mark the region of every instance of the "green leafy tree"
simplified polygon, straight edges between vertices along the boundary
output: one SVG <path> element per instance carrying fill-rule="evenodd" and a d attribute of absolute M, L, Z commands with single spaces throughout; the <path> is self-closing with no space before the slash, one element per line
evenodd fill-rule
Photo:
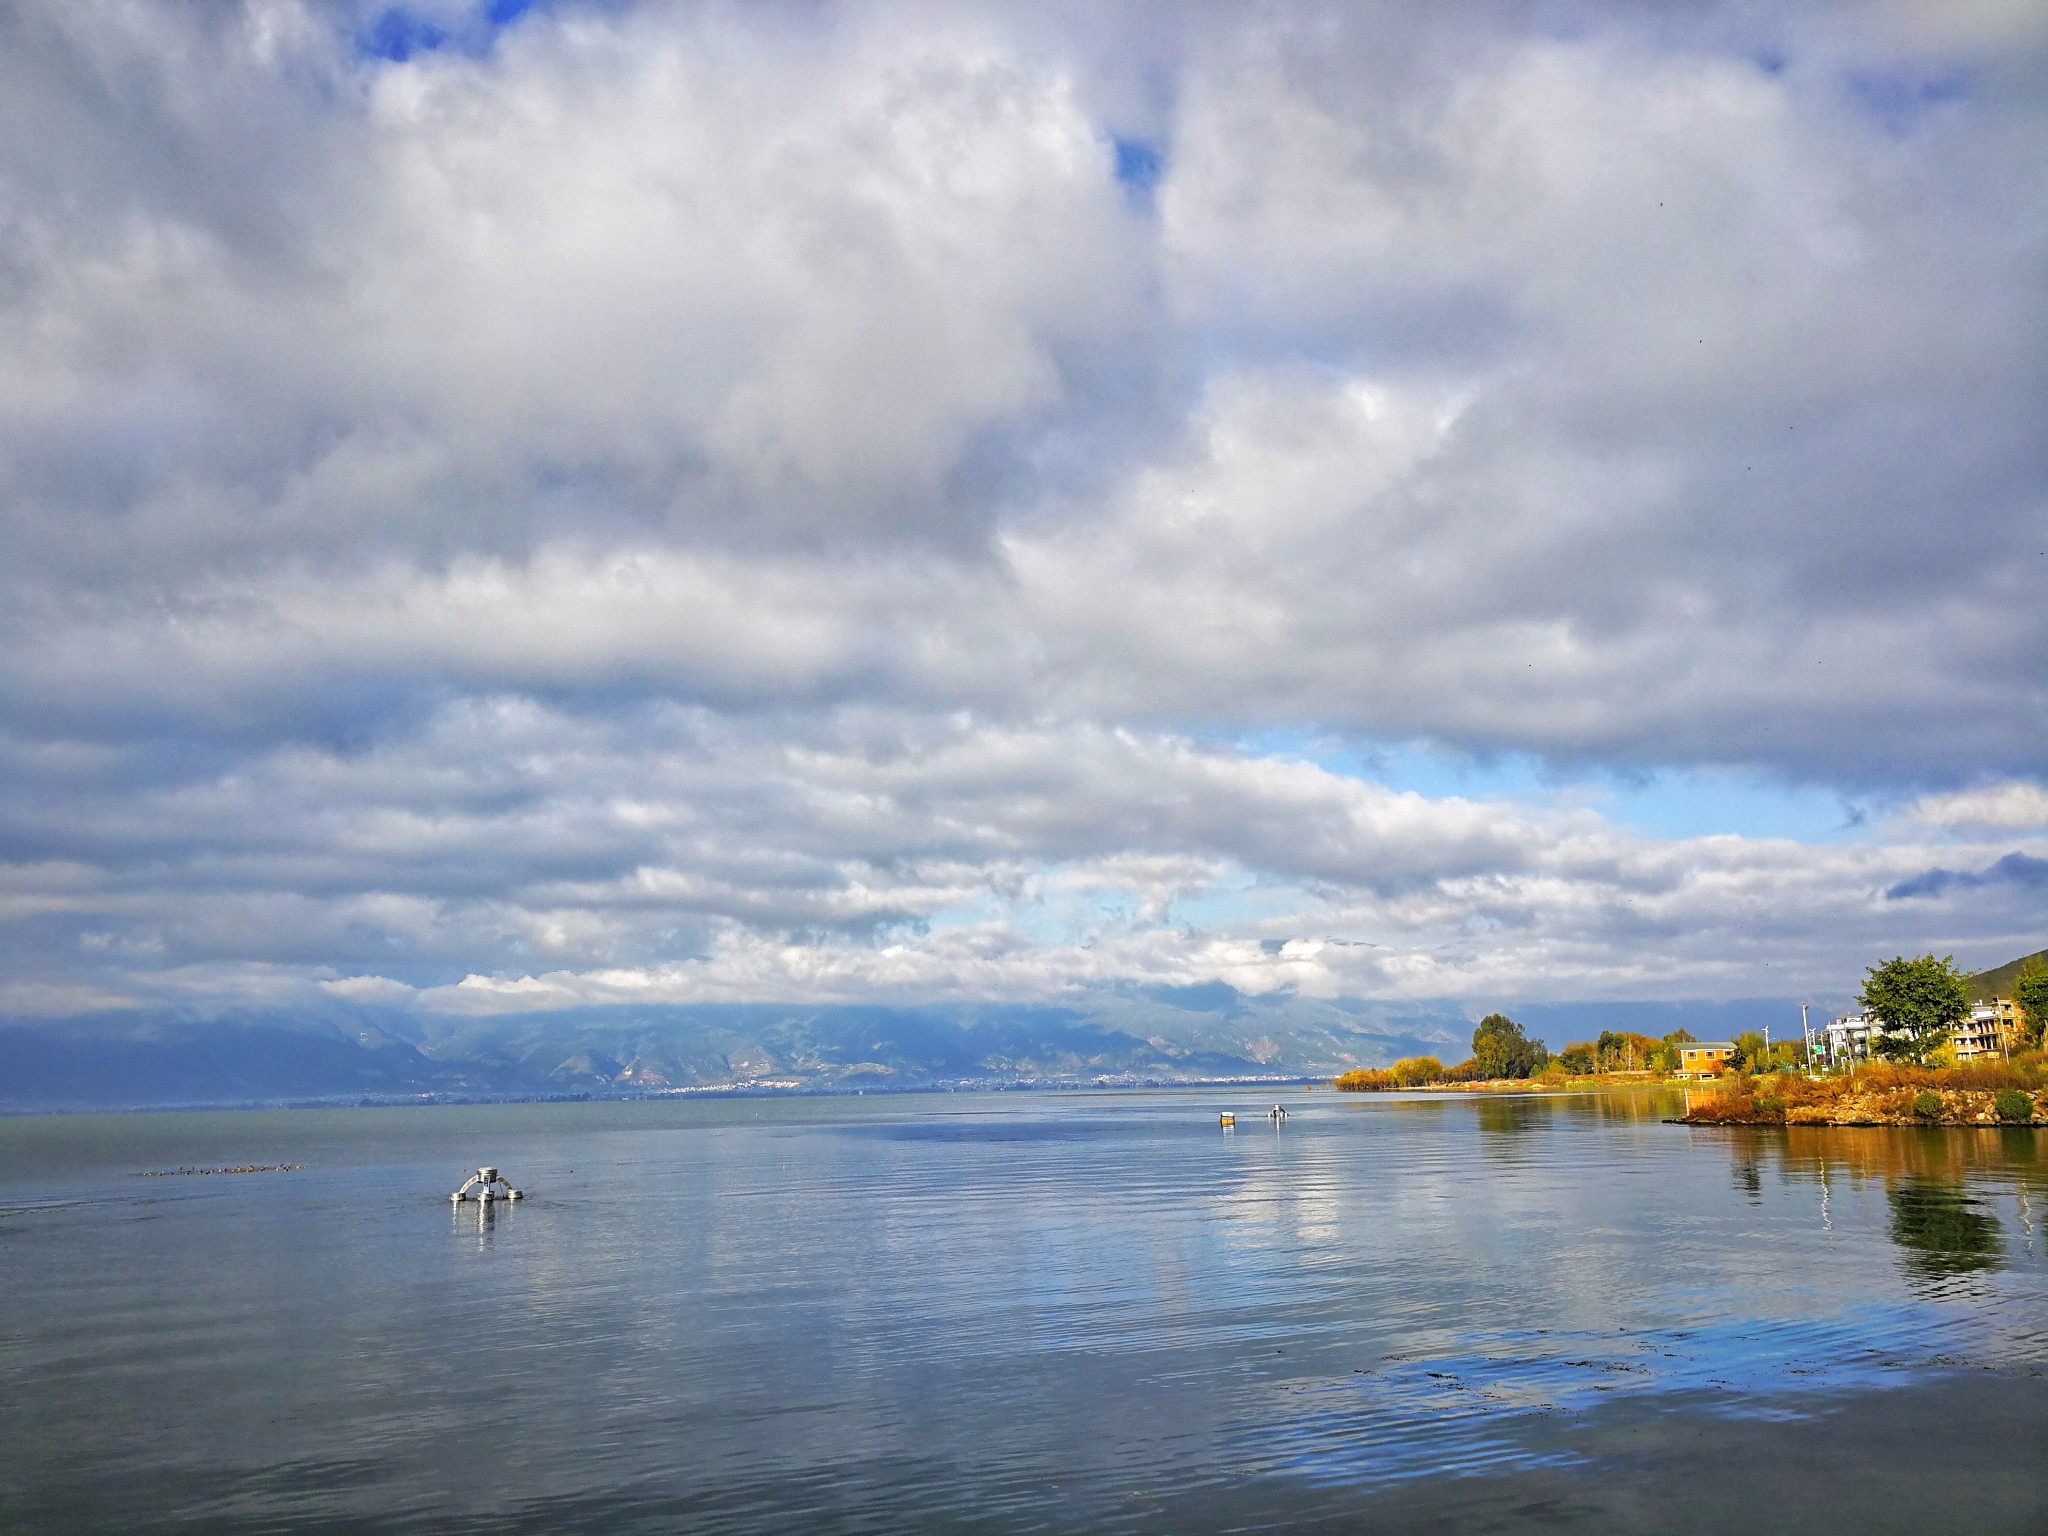
<path fill-rule="evenodd" d="M 1574 1042 L 1568 1044 L 1557 1058 L 1559 1064 L 1566 1073 L 1574 1075 L 1588 1075 L 1598 1070 L 1599 1052 L 1593 1042 Z"/>
<path fill-rule="evenodd" d="M 1695 1038 L 1690 1032 L 1681 1027 L 1665 1035 L 1656 1044 L 1649 1057 L 1648 1064 L 1657 1073 L 1668 1075 L 1677 1071 L 1680 1065 L 1679 1047 L 1685 1043 L 1693 1042 Z"/>
<path fill-rule="evenodd" d="M 2022 966 L 2015 985 L 2014 998 L 2020 1011 L 2022 1024 L 2021 1037 L 2022 1049 L 2040 1049 L 2044 1039 L 2044 1030 L 2048 1030 L 2048 965 L 2038 956 L 2029 958 Z"/>
<path fill-rule="evenodd" d="M 1473 1060 L 1485 1078 L 1526 1078 L 1541 1070 L 1549 1062 L 1549 1051 L 1542 1042 L 1528 1039 L 1520 1024 L 1496 1012 L 1483 1018 L 1475 1029 L 1472 1039 Z"/>
<path fill-rule="evenodd" d="M 1737 1047 L 1731 1064 L 1738 1069 L 1754 1073 L 1764 1073 L 1795 1069 L 1804 1065 L 1804 1046 L 1795 1040 L 1771 1042 L 1763 1031 L 1751 1030 L 1738 1033 L 1732 1042 Z"/>
<path fill-rule="evenodd" d="M 1955 968 L 1953 957 L 1923 956 L 1915 958 L 1896 957 L 1869 969 L 1858 999 L 1865 1011 L 1885 1026 L 1887 1032 L 1873 1043 L 1877 1054 L 1896 1060 L 1924 1061 L 1927 1055 L 1947 1038 L 1947 1033 L 1970 1013 L 1965 976 Z"/>

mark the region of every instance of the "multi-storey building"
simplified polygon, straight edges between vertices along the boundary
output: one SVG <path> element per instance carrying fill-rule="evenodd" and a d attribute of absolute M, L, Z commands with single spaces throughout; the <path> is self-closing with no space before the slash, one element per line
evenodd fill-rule
<path fill-rule="evenodd" d="M 2005 997 L 1974 1005 L 1968 1017 L 1952 1029 L 1949 1037 L 1958 1061 L 1964 1063 L 2009 1054 L 2018 1036 L 2019 1020 L 2014 1001 Z M 1830 1062 L 1840 1064 L 1872 1057 L 1874 1043 L 1888 1033 L 1882 1022 L 1863 1012 L 1838 1016 L 1824 1030 L 1824 1048 Z"/>
<path fill-rule="evenodd" d="M 1838 1065 L 1871 1057 L 1873 1043 L 1887 1032 L 1881 1022 L 1866 1014 L 1854 1013 L 1838 1016 L 1829 1022 L 1824 1031 L 1824 1048 L 1829 1062 Z"/>
<path fill-rule="evenodd" d="M 1951 1039 L 1959 1062 L 2008 1055 L 2015 1042 L 2019 1028 L 2018 1012 L 2013 999 L 1995 998 L 1989 1002 L 1976 1005 L 1968 1018 L 1951 1032 Z"/>

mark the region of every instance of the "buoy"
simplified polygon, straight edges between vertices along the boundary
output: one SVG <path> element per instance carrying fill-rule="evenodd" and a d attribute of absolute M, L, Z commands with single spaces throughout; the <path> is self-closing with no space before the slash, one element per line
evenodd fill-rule
<path fill-rule="evenodd" d="M 498 1199 L 520 1200 L 524 1198 L 523 1191 L 512 1187 L 496 1167 L 482 1166 L 450 1196 L 451 1203 L 461 1203 L 470 1198 L 472 1189 L 476 1191 L 474 1198 L 481 1202 L 488 1203 Z"/>
<path fill-rule="evenodd" d="M 1284 1121 L 1287 1117 L 1288 1112 L 1282 1105 L 1276 1104 L 1268 1113 L 1267 1118 L 1277 1123 Z"/>
<path fill-rule="evenodd" d="M 1225 1112 L 1219 1115 L 1219 1123 L 1222 1128 L 1234 1128 L 1235 1122 L 1235 1118 L 1234 1113 Z"/>

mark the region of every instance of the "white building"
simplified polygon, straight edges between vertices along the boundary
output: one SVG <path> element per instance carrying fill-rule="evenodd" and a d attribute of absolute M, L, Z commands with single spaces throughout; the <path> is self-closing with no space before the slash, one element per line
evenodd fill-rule
<path fill-rule="evenodd" d="M 1838 1016 L 1829 1022 L 1824 1031 L 1824 1049 L 1830 1063 L 1838 1064 L 1871 1057 L 1873 1042 L 1887 1033 L 1884 1026 L 1873 1017 L 1861 1012 Z"/>
<path fill-rule="evenodd" d="M 2009 998 L 1974 1005 L 1968 1018 L 1954 1027 L 1949 1036 L 1959 1063 L 2008 1054 L 2016 1036 L 2018 1024 L 2016 1007 Z M 1824 1049 L 1831 1064 L 1871 1058 L 1875 1042 L 1889 1033 L 1881 1022 L 1865 1013 L 1853 1013 L 1836 1017 L 1824 1029 Z"/>
<path fill-rule="evenodd" d="M 1970 1017 L 1951 1031 L 1951 1039 L 1959 1062 L 2007 1055 L 2017 1036 L 2019 1020 L 2014 1001 L 2005 997 L 1973 1006 Z"/>

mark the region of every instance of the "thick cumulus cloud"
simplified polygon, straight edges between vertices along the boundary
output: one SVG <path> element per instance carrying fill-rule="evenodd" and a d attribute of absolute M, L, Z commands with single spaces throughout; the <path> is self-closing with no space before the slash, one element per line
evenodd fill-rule
<path fill-rule="evenodd" d="M 2048 28 L 2031 5 L 1611 8 L 1592 4 L 1245 8 L 691 5 L 138 6 L 108 1 L 0 10 L 0 828 L 8 1009 L 336 994 L 458 1011 L 657 998 L 1035 996 L 1134 979 L 1397 996 L 1718 996 L 1838 982 L 1868 946 L 2033 947 L 2048 749 L 2048 391 L 2043 380 Z M 1648 837 L 1561 801 L 1427 798 L 1242 743 L 1274 727 L 1624 773 L 1708 765 L 1895 802 L 1900 814 L 1853 841 Z"/>

